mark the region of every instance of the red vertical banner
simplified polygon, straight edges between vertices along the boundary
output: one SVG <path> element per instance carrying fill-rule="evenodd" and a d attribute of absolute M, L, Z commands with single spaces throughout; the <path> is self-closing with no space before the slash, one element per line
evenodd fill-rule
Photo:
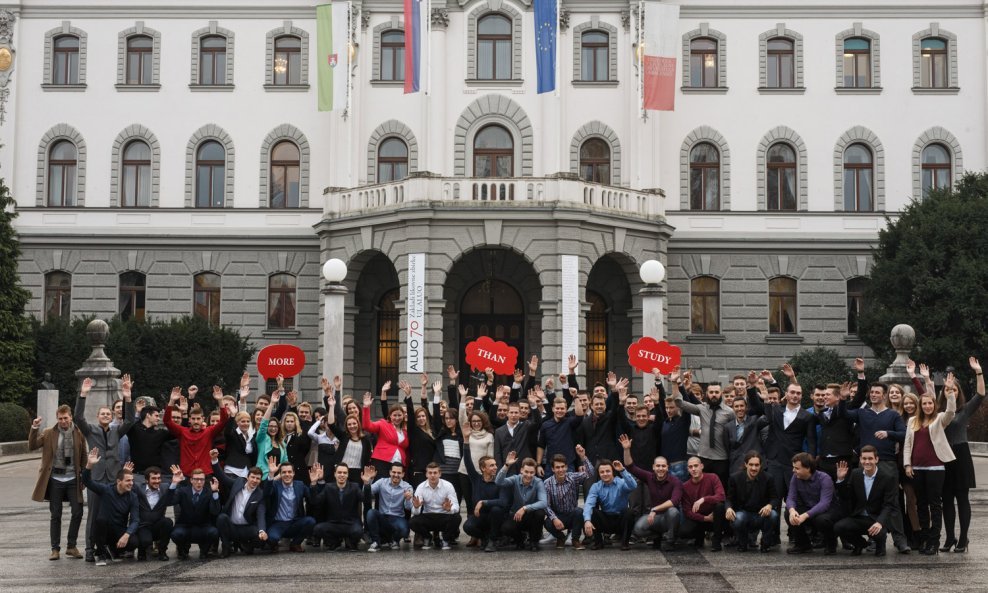
<path fill-rule="evenodd" d="M 675 98 L 676 67 L 677 61 L 675 57 L 665 57 L 645 55 L 643 59 L 644 83 L 644 108 L 650 110 L 665 110 L 670 111 L 674 110 Z"/>
<path fill-rule="evenodd" d="M 638 49 L 642 79 L 642 109 L 674 111 L 677 72 L 677 56 L 681 48 L 679 32 L 679 6 L 650 0 L 645 0 L 641 5 L 643 16 Z"/>

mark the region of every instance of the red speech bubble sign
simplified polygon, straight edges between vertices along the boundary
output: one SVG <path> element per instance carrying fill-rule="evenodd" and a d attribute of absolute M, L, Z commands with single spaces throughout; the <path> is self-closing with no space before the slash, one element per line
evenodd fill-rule
<path fill-rule="evenodd" d="M 649 337 L 643 337 L 629 346 L 628 350 L 629 364 L 635 369 L 644 373 L 651 373 L 656 367 L 663 375 L 672 372 L 673 368 L 680 365 L 681 359 L 681 349 L 665 341 L 659 342 Z"/>
<path fill-rule="evenodd" d="M 473 370 L 481 370 L 491 367 L 496 374 L 503 375 L 512 375 L 516 367 L 518 354 L 517 349 L 503 342 L 493 340 L 489 337 L 483 336 L 469 343 L 466 347 L 466 361 Z"/>
<path fill-rule="evenodd" d="M 305 362 L 304 352 L 296 346 L 288 344 L 276 344 L 267 346 L 260 351 L 257 357 L 257 366 L 259 374 L 266 379 L 274 378 L 280 374 L 287 378 L 297 375 L 303 369 Z"/>

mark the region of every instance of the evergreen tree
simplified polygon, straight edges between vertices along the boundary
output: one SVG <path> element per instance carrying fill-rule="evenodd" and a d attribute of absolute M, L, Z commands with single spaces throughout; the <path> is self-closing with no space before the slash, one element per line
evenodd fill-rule
<path fill-rule="evenodd" d="M 12 223 L 18 214 L 14 211 L 15 203 L 4 180 L 0 177 L 0 401 L 21 402 L 30 392 L 34 383 L 32 375 L 33 352 L 29 320 L 25 315 L 25 309 L 31 294 L 19 284 L 18 259 L 21 254 L 19 242 Z"/>

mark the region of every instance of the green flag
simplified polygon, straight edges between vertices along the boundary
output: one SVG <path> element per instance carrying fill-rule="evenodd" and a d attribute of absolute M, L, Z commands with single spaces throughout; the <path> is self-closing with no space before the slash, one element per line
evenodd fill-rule
<path fill-rule="evenodd" d="M 329 111 L 346 109 L 347 104 L 349 76 L 349 34 L 350 2 L 334 2 L 317 6 L 318 98 L 318 111 Z"/>

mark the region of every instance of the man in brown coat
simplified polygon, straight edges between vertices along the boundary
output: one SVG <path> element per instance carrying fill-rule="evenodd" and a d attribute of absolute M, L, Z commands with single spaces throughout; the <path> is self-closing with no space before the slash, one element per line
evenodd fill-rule
<path fill-rule="evenodd" d="M 63 503 L 67 498 L 70 505 L 71 517 L 67 542 L 66 556 L 78 559 L 83 557 L 76 545 L 83 513 L 82 497 L 83 485 L 81 474 L 87 457 L 86 440 L 79 428 L 73 423 L 72 410 L 68 405 L 62 405 L 56 410 L 57 423 L 53 427 L 40 431 L 43 420 L 40 416 L 33 421 L 29 435 L 29 450 L 42 449 L 42 459 L 37 482 L 31 499 L 37 502 L 49 501 L 51 516 L 50 523 L 51 551 L 50 560 L 58 560 L 60 553 L 61 522 Z"/>

